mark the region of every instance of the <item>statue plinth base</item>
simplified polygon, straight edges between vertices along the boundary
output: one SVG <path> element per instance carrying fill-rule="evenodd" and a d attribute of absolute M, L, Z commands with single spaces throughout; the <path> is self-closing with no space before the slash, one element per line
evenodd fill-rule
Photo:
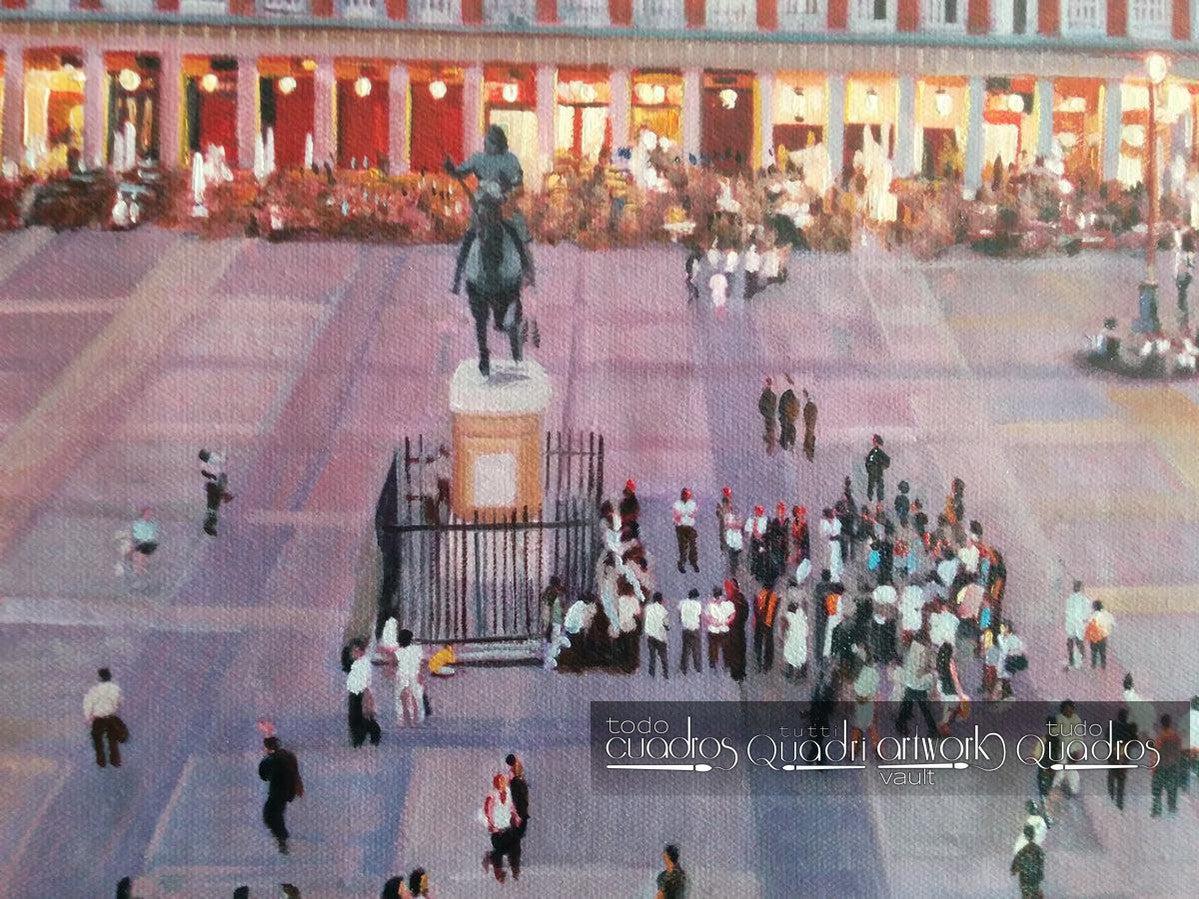
<path fill-rule="evenodd" d="M 529 359 L 519 365 L 509 361 L 492 360 L 490 379 L 479 374 L 477 358 L 461 361 L 451 380 L 449 395 L 453 449 L 453 475 L 451 485 L 451 502 L 455 515 L 466 520 L 477 514 L 484 519 L 503 517 L 527 508 L 532 516 L 542 505 L 544 417 L 552 396 L 552 388 L 543 367 Z"/>

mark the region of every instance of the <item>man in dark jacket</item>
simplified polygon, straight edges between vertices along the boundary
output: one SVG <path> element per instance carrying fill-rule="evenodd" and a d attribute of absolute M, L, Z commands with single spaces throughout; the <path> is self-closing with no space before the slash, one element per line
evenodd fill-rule
<path fill-rule="evenodd" d="M 778 408 L 778 401 L 777 396 L 773 390 L 773 383 L 771 378 L 767 377 L 760 395 L 758 405 L 759 412 L 763 419 L 765 444 L 768 452 L 773 452 L 776 438 L 776 416 Z"/>
<path fill-rule="evenodd" d="M 303 788 L 296 755 L 282 748 L 276 737 L 266 737 L 263 742 L 266 755 L 260 762 L 258 769 L 259 778 L 268 783 L 268 791 L 262 814 L 264 823 L 275 839 L 282 854 L 289 854 L 288 842 L 289 836 L 284 817 L 286 804 L 303 795 Z"/>
<path fill-rule="evenodd" d="M 872 438 L 872 446 L 865 457 L 865 466 L 868 478 L 867 495 L 868 500 L 885 501 L 884 490 L 884 474 L 890 463 L 890 458 L 883 449 L 883 438 L 876 433 Z"/>
<path fill-rule="evenodd" d="M 787 386 L 778 399 L 778 414 L 780 430 L 779 443 L 780 447 L 788 450 L 794 447 L 797 430 L 796 426 L 800 413 L 800 405 L 793 389 L 793 382 L 790 375 L 785 376 Z"/>
<path fill-rule="evenodd" d="M 818 412 L 817 407 L 805 389 L 802 393 L 803 399 L 803 413 L 804 430 L 803 453 L 810 463 L 814 460 L 816 441 L 816 425 Z"/>
<path fill-rule="evenodd" d="M 505 762 L 509 769 L 509 789 L 511 793 L 513 806 L 519 817 L 520 822 L 516 829 L 518 837 L 523 839 L 529 819 L 529 787 L 524 773 L 523 762 L 516 754 L 511 753 L 506 756 Z"/>
<path fill-rule="evenodd" d="M 1024 825 L 1023 834 L 1026 842 L 1015 855 L 1011 864 L 1010 872 L 1018 878 L 1022 899 L 1040 899 L 1043 895 L 1041 888 L 1044 875 L 1044 851 L 1035 841 L 1036 830 L 1032 824 Z"/>

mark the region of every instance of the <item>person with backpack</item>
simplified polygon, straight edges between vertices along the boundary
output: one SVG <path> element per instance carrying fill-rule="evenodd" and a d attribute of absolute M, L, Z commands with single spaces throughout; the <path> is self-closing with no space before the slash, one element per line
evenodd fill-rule
<path fill-rule="evenodd" d="M 258 769 L 259 778 L 268 783 L 268 790 L 262 813 L 264 823 L 277 842 L 280 853 L 285 855 L 289 853 L 288 841 L 290 835 L 285 824 L 285 810 L 288 803 L 303 796 L 303 785 L 296 756 L 288 750 L 282 748 L 277 737 L 268 737 L 263 740 L 265 756 L 260 762 Z"/>
<path fill-rule="evenodd" d="M 1106 611 L 1101 601 L 1094 601 L 1092 605 L 1092 613 L 1086 625 L 1084 632 L 1084 637 L 1091 650 L 1091 668 L 1105 670 L 1108 640 L 1114 627 L 1114 619 L 1110 612 Z"/>

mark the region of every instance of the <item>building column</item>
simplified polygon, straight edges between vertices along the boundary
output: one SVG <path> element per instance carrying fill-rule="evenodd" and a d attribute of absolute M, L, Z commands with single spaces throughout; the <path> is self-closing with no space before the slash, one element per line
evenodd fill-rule
<path fill-rule="evenodd" d="M 702 71 L 698 69 L 688 69 L 683 72 L 682 129 L 682 143 L 684 156 L 698 162 L 701 153 L 702 109 Z"/>
<path fill-rule="evenodd" d="M 1051 154 L 1053 142 L 1053 111 L 1054 93 L 1053 80 L 1049 78 L 1037 79 L 1035 86 L 1035 103 L 1037 111 L 1037 134 L 1036 155 L 1046 160 Z"/>
<path fill-rule="evenodd" d="M 916 94 L 916 81 L 914 76 L 905 74 L 898 77 L 897 106 L 897 120 L 896 143 L 894 163 L 894 174 L 903 179 L 913 175 L 915 167 Z"/>
<path fill-rule="evenodd" d="M 410 152 L 409 145 L 410 118 L 409 114 L 410 92 L 410 74 L 407 64 L 397 63 L 390 68 L 389 75 L 388 147 L 389 169 L 391 174 L 406 173 L 409 169 Z"/>
<path fill-rule="evenodd" d="M 244 169 L 253 168 L 255 144 L 259 131 L 259 92 L 257 59 L 253 56 L 245 56 L 237 58 L 236 108 L 237 168 Z"/>
<path fill-rule="evenodd" d="M 1122 113 L 1121 79 L 1110 79 L 1104 85 L 1102 169 L 1101 176 L 1103 180 L 1111 180 L 1117 177 L 1123 128 Z"/>
<path fill-rule="evenodd" d="M 83 158 L 85 166 L 103 167 L 106 160 L 106 101 L 107 73 L 102 50 L 90 47 L 84 50 L 83 68 L 84 72 L 84 117 Z"/>
<path fill-rule="evenodd" d="M 24 46 L 17 44 L 9 44 L 4 47 L 4 74 L 2 156 L 4 161 L 10 161 L 20 164 L 24 160 Z"/>
<path fill-rule="evenodd" d="M 608 114 L 611 127 L 612 155 L 615 159 L 617 150 L 630 145 L 631 78 L 628 69 L 616 69 L 609 73 L 609 103 Z"/>
<path fill-rule="evenodd" d="M 314 164 L 322 167 L 327 163 L 335 167 L 337 163 L 337 138 L 336 77 L 333 60 L 327 57 L 317 59 L 317 67 L 314 73 L 313 158 Z"/>
<path fill-rule="evenodd" d="M 967 131 L 965 155 L 964 189 L 966 194 L 972 196 L 981 188 L 984 162 L 983 131 L 983 116 L 986 92 L 984 79 L 980 76 L 972 76 L 968 83 L 967 120 Z"/>
<path fill-rule="evenodd" d="M 759 124 L 757 143 L 759 166 L 766 168 L 775 163 L 773 142 L 774 112 L 774 79 L 771 71 L 758 72 L 755 78 L 756 88 L 756 104 Z"/>
<path fill-rule="evenodd" d="M 159 118 L 158 135 L 159 144 L 158 151 L 160 165 L 169 169 L 179 168 L 181 162 L 182 150 L 182 58 L 178 48 L 172 47 L 163 51 L 160 58 L 160 70 L 157 101 Z"/>
<path fill-rule="evenodd" d="M 557 67 L 550 65 L 539 65 L 536 70 L 536 112 L 538 127 L 538 168 L 533 174 L 532 184 L 535 189 L 539 189 L 545 174 L 552 170 L 556 139 L 555 116 L 557 104 Z"/>
<path fill-rule="evenodd" d="M 474 65 L 466 69 L 464 75 L 463 100 L 463 144 L 464 156 L 467 158 L 474 153 L 482 151 L 485 126 L 484 117 L 484 75 L 482 66 Z"/>
<path fill-rule="evenodd" d="M 827 86 L 827 106 L 826 145 L 828 150 L 830 171 L 829 176 L 833 184 L 839 184 L 843 167 L 845 99 L 846 84 L 844 75 L 835 74 L 828 77 Z"/>

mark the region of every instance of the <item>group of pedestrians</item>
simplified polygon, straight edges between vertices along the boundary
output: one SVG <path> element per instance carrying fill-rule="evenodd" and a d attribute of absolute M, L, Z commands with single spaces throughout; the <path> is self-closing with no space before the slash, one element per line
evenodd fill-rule
<path fill-rule="evenodd" d="M 697 245 L 691 247 L 685 260 L 685 287 L 689 305 L 698 304 L 705 285 L 713 308 L 718 316 L 723 318 L 740 273 L 743 299 L 748 302 L 770 285 L 784 283 L 787 279 L 787 249 L 774 244 L 764 244 L 759 241 L 750 241 L 742 254 L 733 248 L 721 249 L 716 242 L 704 253 Z"/>
<path fill-rule="evenodd" d="M 785 374 L 781 393 L 776 393 L 777 383 L 773 377 L 766 377 L 758 401 L 758 410 L 763 422 L 763 440 L 768 454 L 772 454 L 777 448 L 789 451 L 794 449 L 798 431 L 798 423 L 802 416 L 803 440 L 802 447 L 805 458 L 811 463 L 815 458 L 818 408 L 806 389 L 800 390 L 800 397 L 796 396 L 794 380 L 790 374 Z"/>
<path fill-rule="evenodd" d="M 523 761 L 516 753 L 509 753 L 505 759 L 505 769 L 493 775 L 491 791 L 485 797 L 480 816 L 488 831 L 490 848 L 483 856 L 484 869 L 491 872 L 498 882 L 504 883 L 510 874 L 513 880 L 520 879 L 522 844 L 530 818 L 530 794 Z"/>

